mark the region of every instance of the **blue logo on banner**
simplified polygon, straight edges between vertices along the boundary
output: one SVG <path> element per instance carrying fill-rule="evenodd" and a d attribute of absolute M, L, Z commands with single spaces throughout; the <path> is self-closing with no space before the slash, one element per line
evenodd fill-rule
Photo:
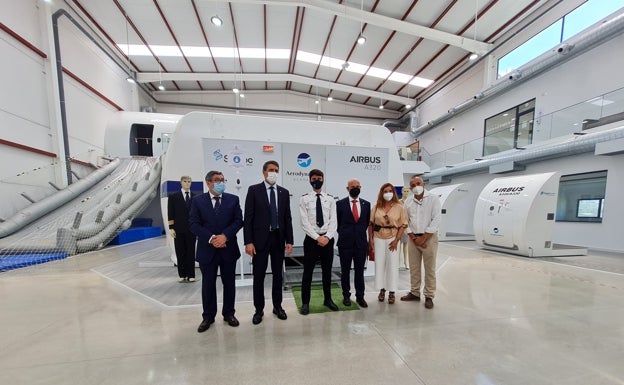
<path fill-rule="evenodd" d="M 305 167 L 303 168 L 310 166 L 311 164 L 312 159 L 310 155 L 306 153 L 302 153 L 298 155 L 297 159 L 297 163 L 298 163 L 300 167 Z"/>
<path fill-rule="evenodd" d="M 499 229 L 495 227 L 494 229 L 493 227 L 493 232 L 494 234 L 498 234 L 499 233 Z"/>
<path fill-rule="evenodd" d="M 237 164 L 241 162 L 241 160 L 240 156 L 237 155 L 233 157 L 233 162 Z"/>

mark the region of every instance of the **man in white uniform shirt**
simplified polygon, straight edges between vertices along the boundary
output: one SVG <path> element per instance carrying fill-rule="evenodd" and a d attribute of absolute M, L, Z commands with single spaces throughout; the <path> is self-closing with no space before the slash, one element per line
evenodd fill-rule
<path fill-rule="evenodd" d="M 323 172 L 317 169 L 312 169 L 309 174 L 309 180 L 313 190 L 300 198 L 299 207 L 302 228 L 306 235 L 303 243 L 304 251 L 304 267 L 301 292 L 302 303 L 301 314 L 305 315 L 309 314 L 309 305 L 311 293 L 311 283 L 314 269 L 317 259 L 321 259 L 322 283 L 324 295 L 324 305 L 333 311 L 337 311 L 338 307 L 331 298 L 331 271 L 334 254 L 334 239 L 337 233 L 336 204 L 334 198 L 322 191 L 323 180 L 324 176 Z"/>
<path fill-rule="evenodd" d="M 424 265 L 425 279 L 423 293 L 425 297 L 425 307 L 429 309 L 433 308 L 433 300 L 436 288 L 436 258 L 438 246 L 438 230 L 441 218 L 441 206 L 439 197 L 424 189 L 425 184 L 421 177 L 415 176 L 410 179 L 410 186 L 413 196 L 405 200 L 405 208 L 408 218 L 407 234 L 409 238 L 408 247 L 411 291 L 401 298 L 402 301 L 420 301 L 421 285 L 421 264 Z"/>

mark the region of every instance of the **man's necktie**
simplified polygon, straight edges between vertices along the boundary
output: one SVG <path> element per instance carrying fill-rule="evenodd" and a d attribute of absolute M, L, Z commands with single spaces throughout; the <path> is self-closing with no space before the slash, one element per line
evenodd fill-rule
<path fill-rule="evenodd" d="M 320 194 L 316 194 L 316 222 L 318 227 L 321 228 L 324 224 L 322 207 L 321 202 L 321 194 L 319 193 Z"/>
<path fill-rule="evenodd" d="M 275 188 L 272 186 L 268 189 L 270 189 L 270 219 L 271 223 L 270 224 L 271 228 L 269 229 L 273 230 L 277 229 L 278 225 L 277 209 L 275 192 Z"/>
<path fill-rule="evenodd" d="M 357 200 L 354 199 L 352 202 L 352 211 L 354 220 L 356 223 L 359 219 L 359 215 L 357 205 Z"/>
<path fill-rule="evenodd" d="M 189 193 L 187 190 L 185 193 L 185 203 L 188 209 L 189 206 L 190 208 L 190 202 L 191 202 Z"/>
<path fill-rule="evenodd" d="M 220 196 L 216 196 L 215 198 L 214 196 L 215 201 L 214 208 L 215 212 L 219 212 L 217 211 L 219 210 L 221 205 L 221 200 L 220 202 L 221 197 Z"/>

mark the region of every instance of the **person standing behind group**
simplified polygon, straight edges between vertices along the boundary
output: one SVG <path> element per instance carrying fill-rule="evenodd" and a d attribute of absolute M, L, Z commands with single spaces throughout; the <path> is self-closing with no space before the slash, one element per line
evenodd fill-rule
<path fill-rule="evenodd" d="M 190 191 L 192 181 L 189 175 L 180 177 L 181 190 L 172 194 L 168 197 L 168 222 L 169 232 L 173 239 L 177 262 L 177 266 L 179 278 L 179 282 L 195 282 L 195 250 L 196 236 L 190 232 L 189 223 L 189 213 L 192 199 L 196 195 Z"/>
<path fill-rule="evenodd" d="M 436 258 L 438 246 L 438 238 L 437 234 L 441 218 L 441 204 L 438 196 L 430 193 L 424 189 L 425 184 L 421 177 L 415 176 L 410 179 L 410 186 L 413 196 L 406 201 L 405 209 L 408 217 L 409 226 L 407 232 L 410 240 L 409 245 L 410 283 L 411 291 L 401 298 L 402 301 L 420 301 L 421 283 L 421 264 L 425 266 L 425 280 L 423 293 L 425 297 L 425 308 L 430 309 L 434 307 L 433 300 L 436 288 Z"/>
<path fill-rule="evenodd" d="M 375 253 L 375 280 L 376 288 L 380 291 L 378 297 L 379 302 L 384 302 L 386 290 L 389 291 L 388 304 L 395 304 L 395 293 L 398 288 L 398 263 L 400 239 L 407 225 L 406 213 L 403 206 L 399 200 L 394 187 L 389 183 L 384 183 L 379 190 L 376 204 L 372 209 L 371 220 L 369 228 L 369 253 Z"/>
<path fill-rule="evenodd" d="M 368 250 L 367 231 L 370 220 L 370 203 L 359 197 L 361 190 L 361 185 L 358 179 L 353 178 L 348 181 L 346 189 L 350 195 L 336 202 L 338 240 L 337 244 L 339 252 L 341 268 L 341 284 L 343 296 L 343 305 L 351 306 L 350 293 L 350 273 L 352 262 L 354 269 L 354 285 L 357 304 L 364 308 L 369 307 L 364 298 L 365 289 L 364 276 L 364 268 Z"/>
<path fill-rule="evenodd" d="M 253 289 L 253 298 L 255 309 L 255 313 L 252 318 L 252 323 L 256 325 L 262 322 L 263 310 L 265 305 L 264 288 L 264 280 L 268 264 L 269 254 L 271 260 L 273 313 L 281 320 L 287 320 L 287 315 L 282 307 L 283 265 L 285 252 L 289 256 L 293 250 L 293 233 L 289 191 L 276 183 L 279 170 L 279 163 L 270 159 L 263 166 L 264 181 L 258 184 L 250 186 L 246 195 L 244 218 L 244 234 L 245 252 L 252 257 Z"/>
<path fill-rule="evenodd" d="M 238 246 L 236 234 L 243 227 L 243 218 L 238 196 L 232 194 L 224 193 L 226 187 L 223 174 L 218 171 L 209 171 L 204 180 L 210 192 L 199 195 L 192 201 L 189 219 L 191 230 L 198 238 L 196 259 L 199 263 L 202 274 L 202 291 L 203 319 L 197 330 L 200 333 L 206 331 L 214 321 L 217 311 L 216 278 L 219 269 L 223 288 L 223 298 L 222 313 L 224 321 L 234 327 L 239 326 L 239 322 L 235 316 L 235 273 L 237 261 L 241 254 Z"/>
<path fill-rule="evenodd" d="M 302 280 L 301 296 L 302 300 L 301 315 L 309 315 L 309 305 L 311 294 L 311 283 L 314 269 L 317 259 L 321 259 L 322 283 L 324 295 L 324 305 L 333 311 L 338 311 L 338 307 L 331 298 L 331 271 L 334 253 L 334 238 L 337 230 L 336 211 L 336 205 L 333 197 L 322 191 L 324 176 L 323 172 L 317 169 L 312 169 L 309 174 L 309 181 L 313 191 L 300 197 L 299 207 L 302 227 L 306 235 L 303 243 L 304 251 L 304 268 Z"/>

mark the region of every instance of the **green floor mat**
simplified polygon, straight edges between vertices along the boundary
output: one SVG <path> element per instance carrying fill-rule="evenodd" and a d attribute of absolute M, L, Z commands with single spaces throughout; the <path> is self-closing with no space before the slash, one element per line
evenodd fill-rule
<path fill-rule="evenodd" d="M 315 313 L 331 312 L 330 309 L 323 305 L 324 297 L 322 285 L 311 285 L 311 297 L 309 306 L 310 314 Z M 348 307 L 342 303 L 343 297 L 341 288 L 338 284 L 334 283 L 331 286 L 331 291 L 332 299 L 338 307 L 340 311 L 359 310 L 359 307 L 356 302 L 352 298 L 352 304 Z M 301 298 L 301 287 L 299 286 L 292 287 L 292 291 L 297 307 L 300 312 L 302 303 Z"/>

